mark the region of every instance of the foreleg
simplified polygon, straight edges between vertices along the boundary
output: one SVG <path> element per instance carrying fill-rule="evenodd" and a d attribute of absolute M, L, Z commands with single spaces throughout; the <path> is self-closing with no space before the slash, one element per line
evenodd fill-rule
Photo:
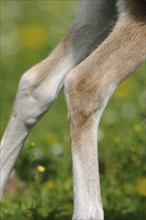
<path fill-rule="evenodd" d="M 84 59 L 92 51 L 95 46 L 96 41 L 96 46 L 101 42 L 111 28 L 108 22 L 115 18 L 115 8 L 111 11 L 114 13 L 109 14 L 107 8 L 98 13 L 107 0 L 100 2 L 98 0 L 93 2 L 87 1 L 81 1 L 81 6 L 76 19 L 70 31 L 65 38 L 53 52 L 50 56 L 43 61 L 32 68 L 23 75 L 20 81 L 15 103 L 13 109 L 11 117 L 1 142 L 0 151 L 0 196 L 2 196 L 6 182 L 9 176 L 25 140 L 30 130 L 38 121 L 45 112 L 49 109 L 63 85 L 65 78 L 69 71 Z M 112 3 L 112 8 L 113 7 L 114 3 Z M 106 12 L 107 16 L 105 17 Z"/>

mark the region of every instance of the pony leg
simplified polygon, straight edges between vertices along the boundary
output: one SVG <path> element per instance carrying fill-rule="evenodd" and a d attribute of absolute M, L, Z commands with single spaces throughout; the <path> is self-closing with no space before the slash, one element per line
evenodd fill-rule
<path fill-rule="evenodd" d="M 49 57 L 26 72 L 22 77 L 20 81 L 18 90 L 12 113 L 7 127 L 1 142 L 0 151 L 0 170 L 1 168 L 0 177 L 0 196 L 2 196 L 4 189 L 6 183 L 21 149 L 31 129 L 47 111 L 51 106 L 63 86 L 64 80 L 69 71 L 75 67 L 79 63 L 92 51 L 95 46 L 95 42 L 100 43 L 106 36 L 111 28 L 110 22 L 115 16 L 115 9 L 114 7 L 111 14 L 107 13 L 107 9 L 103 10 L 101 14 L 97 13 L 102 5 L 105 5 L 107 0 L 100 2 L 98 0 L 93 2 L 87 1 L 81 1 L 81 3 L 79 11 L 75 21 L 70 31 L 65 38 L 53 52 Z M 112 8 L 113 2 L 110 7 Z M 106 12 L 107 16 L 105 17 Z"/>
<path fill-rule="evenodd" d="M 109 99 L 119 84 L 146 59 L 146 31 L 145 33 L 146 23 L 144 17 L 141 17 L 141 13 L 139 10 L 139 17 L 135 17 L 131 8 L 129 8 L 120 15 L 119 19 L 114 29 L 107 39 L 88 57 L 80 64 L 67 76 L 65 84 L 65 91 L 71 125 L 72 151 L 73 165 L 74 197 L 74 211 L 73 220 L 80 220 L 82 219 L 87 220 L 91 219 L 98 220 L 103 220 L 104 216 L 101 199 L 98 162 L 97 141 L 98 143 L 97 134 L 97 129 L 103 111 Z M 138 8 L 136 7 L 133 12 L 137 12 Z"/>

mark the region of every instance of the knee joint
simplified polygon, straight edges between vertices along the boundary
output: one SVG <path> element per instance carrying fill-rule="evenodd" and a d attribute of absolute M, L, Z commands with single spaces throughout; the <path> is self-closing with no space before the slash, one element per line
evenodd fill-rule
<path fill-rule="evenodd" d="M 22 76 L 19 83 L 19 90 L 25 90 L 33 88 L 38 82 L 38 78 L 36 77 L 37 73 L 37 71 L 35 74 L 35 71 L 30 70 L 28 71 L 22 75 Z"/>
<path fill-rule="evenodd" d="M 16 104 L 17 104 L 19 110 L 19 114 L 20 114 L 23 121 L 26 125 L 27 126 L 33 126 L 38 120 L 48 109 L 52 103 L 54 99 L 54 94 L 53 96 L 52 91 L 50 91 L 48 87 L 45 83 L 40 81 L 41 80 L 30 73 L 32 72 L 26 72 L 22 77 L 19 84 L 19 88 L 17 98 Z"/>

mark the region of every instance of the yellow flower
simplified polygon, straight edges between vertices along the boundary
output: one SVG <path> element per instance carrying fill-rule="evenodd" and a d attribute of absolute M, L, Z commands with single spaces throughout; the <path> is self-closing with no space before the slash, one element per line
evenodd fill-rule
<path fill-rule="evenodd" d="M 137 180 L 135 188 L 137 193 L 140 195 L 145 197 L 146 195 L 146 178 L 141 178 Z"/>
<path fill-rule="evenodd" d="M 33 140 L 30 144 L 31 147 L 35 147 L 36 145 L 36 144 Z"/>
<path fill-rule="evenodd" d="M 134 131 L 137 132 L 141 132 L 142 130 L 142 125 L 140 124 L 135 124 L 133 127 Z"/>
<path fill-rule="evenodd" d="M 118 144 L 121 142 L 121 138 L 118 136 L 117 135 L 114 139 L 114 141 L 117 145 Z"/>
<path fill-rule="evenodd" d="M 21 38 L 25 46 L 29 47 L 33 49 L 38 49 L 44 46 L 45 44 L 46 46 L 47 40 L 47 33 L 45 29 L 38 25 L 32 24 L 33 25 L 23 26 L 21 29 Z"/>
<path fill-rule="evenodd" d="M 44 166 L 40 165 L 39 166 L 38 164 L 37 169 L 39 172 L 44 172 L 46 169 Z"/>

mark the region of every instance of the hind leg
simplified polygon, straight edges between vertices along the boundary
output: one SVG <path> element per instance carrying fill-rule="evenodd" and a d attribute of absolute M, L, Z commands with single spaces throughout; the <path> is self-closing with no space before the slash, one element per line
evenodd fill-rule
<path fill-rule="evenodd" d="M 82 219 L 87 220 L 91 219 L 98 220 L 103 220 L 104 218 L 100 192 L 99 170 L 98 166 L 97 135 L 97 129 L 103 111 L 109 99 L 119 84 L 146 59 L 146 38 L 145 27 L 146 29 L 145 21 L 140 19 L 136 20 L 128 11 L 120 17 L 113 31 L 100 47 L 96 49 L 93 53 L 80 64 L 67 76 L 65 84 L 65 91 L 71 125 L 72 152 L 73 164 L 74 197 L 74 212 L 73 219 L 78 220 Z"/>

